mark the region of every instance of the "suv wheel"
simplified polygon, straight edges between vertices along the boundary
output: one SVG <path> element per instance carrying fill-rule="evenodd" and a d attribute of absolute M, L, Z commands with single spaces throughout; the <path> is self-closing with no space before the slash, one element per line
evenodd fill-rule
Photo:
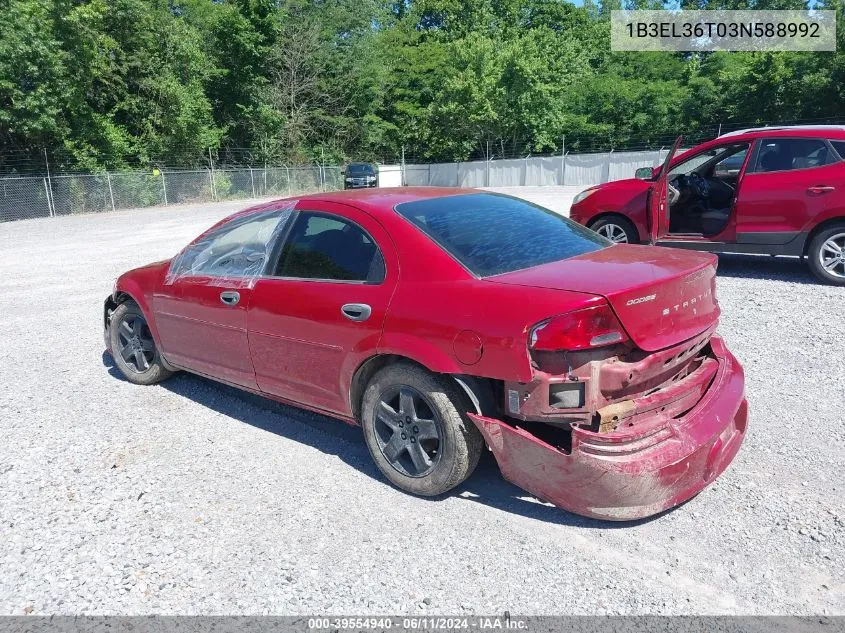
<path fill-rule="evenodd" d="M 808 261 L 813 274 L 824 282 L 835 285 L 845 286 L 845 224 L 839 224 L 822 231 L 813 238 L 808 250 Z"/>

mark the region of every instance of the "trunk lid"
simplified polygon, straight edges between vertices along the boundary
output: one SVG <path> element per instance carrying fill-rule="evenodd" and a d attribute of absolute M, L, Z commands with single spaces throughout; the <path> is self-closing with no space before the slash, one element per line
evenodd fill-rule
<path fill-rule="evenodd" d="M 706 330 L 718 321 L 720 310 L 715 295 L 715 278 L 717 259 L 714 255 L 677 249 L 620 244 L 572 258 L 487 278 L 493 282 L 579 292 L 605 297 L 633 342 L 641 349 L 651 352 L 677 344 Z"/>

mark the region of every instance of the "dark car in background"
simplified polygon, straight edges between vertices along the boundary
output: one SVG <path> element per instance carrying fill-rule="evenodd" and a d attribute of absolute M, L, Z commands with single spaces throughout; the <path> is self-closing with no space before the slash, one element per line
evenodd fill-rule
<path fill-rule="evenodd" d="M 378 176 L 376 167 L 368 163 L 350 163 L 346 168 L 344 172 L 344 189 L 366 188 L 378 186 Z"/>

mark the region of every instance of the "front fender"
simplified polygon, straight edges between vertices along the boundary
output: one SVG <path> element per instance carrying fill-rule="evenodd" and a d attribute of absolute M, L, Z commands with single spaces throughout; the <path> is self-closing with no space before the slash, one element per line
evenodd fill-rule
<path fill-rule="evenodd" d="M 120 304 L 128 300 L 134 301 L 140 308 L 146 320 L 157 347 L 160 347 L 160 341 L 159 334 L 153 312 L 148 295 L 144 292 L 140 284 L 135 280 L 130 277 L 121 277 L 116 282 L 114 291 L 111 298 L 115 308 Z"/>

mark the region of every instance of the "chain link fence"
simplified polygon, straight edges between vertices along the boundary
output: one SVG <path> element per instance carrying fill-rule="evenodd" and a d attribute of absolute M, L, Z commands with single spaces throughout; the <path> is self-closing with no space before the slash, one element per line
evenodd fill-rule
<path fill-rule="evenodd" d="M 314 166 L 310 167 L 282 167 L 199 170 L 195 171 L 111 172 L 96 174 L 31 177 L 0 178 L 0 222 L 15 220 L 180 204 L 269 197 L 283 197 L 340 189 L 343 185 L 343 172 L 338 166 Z"/>

